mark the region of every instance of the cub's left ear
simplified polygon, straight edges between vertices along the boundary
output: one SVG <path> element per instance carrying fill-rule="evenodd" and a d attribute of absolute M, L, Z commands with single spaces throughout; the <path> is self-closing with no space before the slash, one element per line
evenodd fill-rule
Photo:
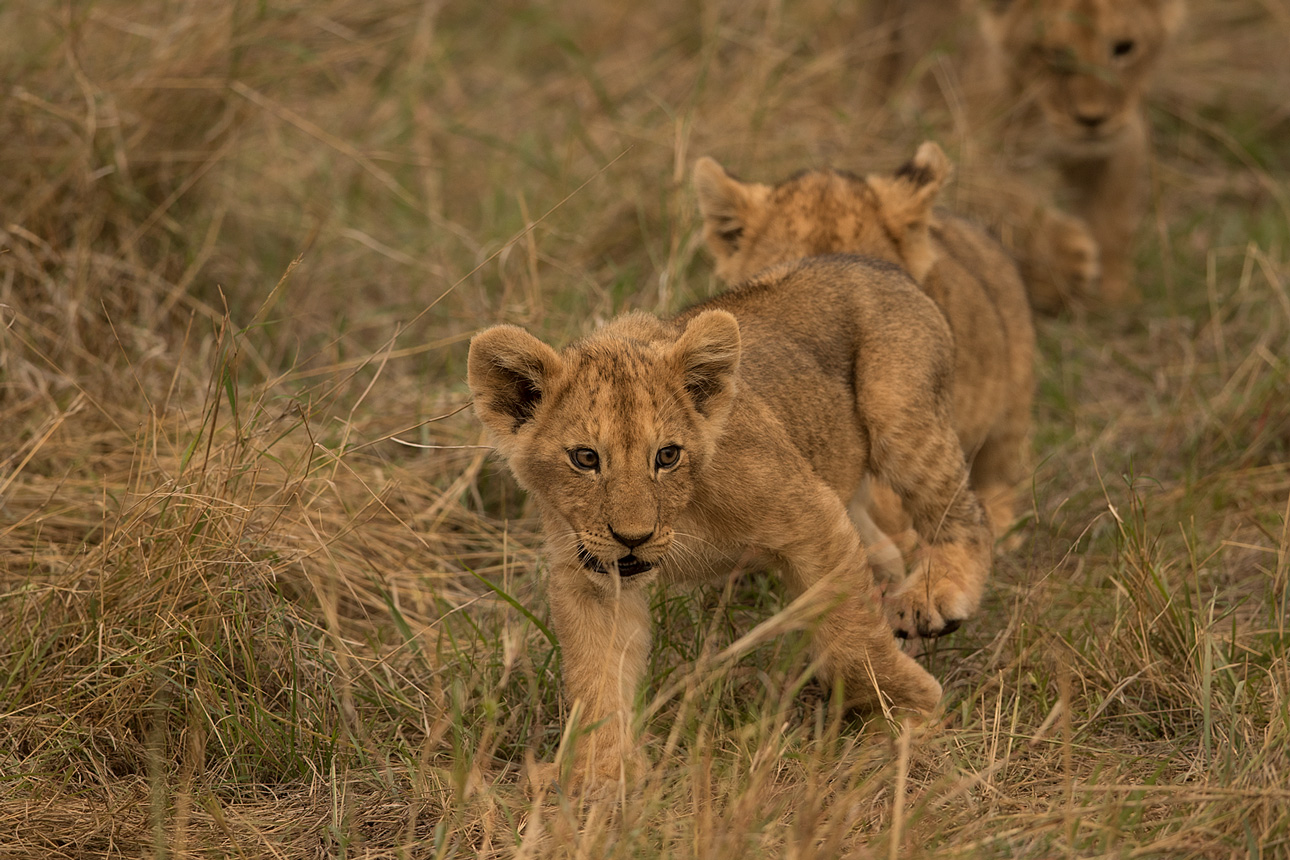
<path fill-rule="evenodd" d="M 737 252 L 752 215 L 763 206 L 770 190 L 767 186 L 753 183 L 743 183 L 731 176 L 711 157 L 702 157 L 694 164 L 693 177 L 699 208 L 704 224 L 704 236 L 710 250 L 719 260 L 727 258 Z"/>
<path fill-rule="evenodd" d="M 509 325 L 498 325 L 480 332 L 470 342 L 468 361 L 468 383 L 472 393 L 475 411 L 494 437 L 504 456 L 508 442 L 527 423 L 532 420 L 542 400 L 550 391 L 562 368 L 561 360 L 556 352 L 523 329 Z"/>
<path fill-rule="evenodd" d="M 913 158 L 890 176 L 871 176 L 866 180 L 879 198 L 888 226 L 899 235 L 911 227 L 926 224 L 929 219 L 936 196 L 953 171 L 952 164 L 939 146 L 930 140 L 920 145 Z"/>
<path fill-rule="evenodd" d="M 736 377 L 741 354 L 741 339 L 737 321 L 731 313 L 721 310 L 709 310 L 699 314 L 689 321 L 685 330 L 672 348 L 672 359 L 698 412 L 713 421 L 724 421 L 732 405 L 736 387 Z"/>

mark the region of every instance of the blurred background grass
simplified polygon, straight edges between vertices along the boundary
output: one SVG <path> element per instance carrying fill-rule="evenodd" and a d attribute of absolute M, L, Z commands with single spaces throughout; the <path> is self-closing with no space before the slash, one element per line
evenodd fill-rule
<path fill-rule="evenodd" d="M 656 767 L 618 808 L 526 796 L 525 758 L 550 759 L 562 742 L 558 657 L 543 628 L 537 526 L 467 410 L 463 363 L 468 336 L 486 323 L 518 322 L 557 342 L 631 307 L 668 313 L 716 289 L 687 181 L 690 163 L 704 153 L 760 181 L 824 163 L 861 171 L 892 168 L 930 136 L 960 161 L 974 138 L 937 98 L 879 100 L 868 83 L 884 43 L 851 2 L 598 4 L 391 2 L 155 2 L 7 3 L 0 24 L 0 476 L 0 856 L 840 856 L 1290 856 L 1287 582 L 1290 577 L 1290 216 L 1289 9 L 1282 0 L 1198 0 L 1152 96 L 1154 206 L 1137 253 L 1145 307 L 1109 317 L 1042 319 L 1032 519 L 1023 548 L 1002 558 L 983 615 L 921 657 L 947 687 L 946 728 L 909 749 L 867 732 L 808 683 L 797 636 L 731 644 L 780 606 L 775 581 L 756 574 L 702 593 L 657 593 L 660 621 L 643 724 Z M 926 65 L 953 75 L 952 51 Z"/>

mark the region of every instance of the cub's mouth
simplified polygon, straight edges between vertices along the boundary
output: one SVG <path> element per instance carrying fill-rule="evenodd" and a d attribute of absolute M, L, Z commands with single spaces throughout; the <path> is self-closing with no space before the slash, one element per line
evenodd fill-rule
<path fill-rule="evenodd" d="M 617 566 L 618 577 L 625 579 L 644 573 L 652 569 L 653 563 L 638 559 L 633 553 L 618 559 Z M 584 567 L 598 573 L 607 574 L 612 571 L 595 557 L 583 546 L 579 544 L 577 552 L 579 559 Z"/>

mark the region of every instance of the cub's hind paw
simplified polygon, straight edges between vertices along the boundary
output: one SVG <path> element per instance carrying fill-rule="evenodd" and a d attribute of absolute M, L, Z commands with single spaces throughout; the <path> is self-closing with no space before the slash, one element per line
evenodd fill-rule
<path fill-rule="evenodd" d="M 986 567 L 974 559 L 973 554 L 961 547 L 942 547 L 929 558 L 924 558 L 903 585 L 885 598 L 884 605 L 887 618 L 896 636 L 903 639 L 913 636 L 934 637 L 951 633 L 976 611 L 984 586 Z"/>
<path fill-rule="evenodd" d="M 886 613 L 894 633 L 898 638 L 905 639 L 915 635 L 925 638 L 930 638 L 950 634 L 960 627 L 965 617 L 947 617 L 931 603 L 921 599 L 921 595 L 912 595 L 906 590 L 888 598 L 885 602 Z"/>

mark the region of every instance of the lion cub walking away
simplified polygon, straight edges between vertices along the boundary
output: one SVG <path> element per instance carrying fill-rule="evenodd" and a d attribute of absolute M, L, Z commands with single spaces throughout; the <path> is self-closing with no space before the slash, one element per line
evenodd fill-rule
<path fill-rule="evenodd" d="M 698 160 L 693 172 L 708 245 L 715 256 L 718 276 L 735 283 L 767 267 L 804 257 L 841 252 L 863 254 L 902 265 L 942 310 L 954 338 L 953 425 L 971 467 L 971 485 L 987 506 L 996 538 L 1007 532 L 1014 521 L 1015 488 L 1024 476 L 1034 382 L 1035 335 L 1025 288 L 1014 264 L 998 244 L 973 224 L 933 207 L 934 199 L 953 168 L 937 144 L 925 141 L 912 159 L 893 174 L 863 178 L 831 170 L 807 170 L 774 187 L 737 181 L 709 157 Z M 894 534 L 904 529 L 883 488 L 875 486 L 872 512 L 882 527 Z M 915 581 L 894 595 L 898 611 L 910 588 L 924 587 Z M 873 437 L 875 448 L 886 443 L 881 437 Z"/>
<path fill-rule="evenodd" d="M 599 724 L 575 764 L 577 775 L 616 780 L 633 754 L 629 713 L 647 662 L 651 626 L 648 583 L 695 583 L 726 574 L 749 550 L 779 567 L 795 598 L 818 613 L 811 644 L 824 682 L 843 682 L 849 706 L 927 714 L 938 704 L 940 685 L 899 648 L 884 613 L 863 545 L 844 504 L 870 473 L 895 488 L 928 546 L 925 560 L 914 576 L 937 584 L 911 605 L 910 627 L 931 636 L 948 630 L 976 610 L 991 560 L 990 535 L 983 509 L 967 487 L 966 465 L 950 422 L 951 336 L 935 305 L 894 265 L 835 256 L 778 267 L 667 322 L 643 313 L 628 314 L 558 352 L 518 327 L 497 325 L 471 340 L 467 373 L 476 411 L 517 479 L 541 508 L 550 566 L 549 593 L 568 695 L 585 726 Z"/>

